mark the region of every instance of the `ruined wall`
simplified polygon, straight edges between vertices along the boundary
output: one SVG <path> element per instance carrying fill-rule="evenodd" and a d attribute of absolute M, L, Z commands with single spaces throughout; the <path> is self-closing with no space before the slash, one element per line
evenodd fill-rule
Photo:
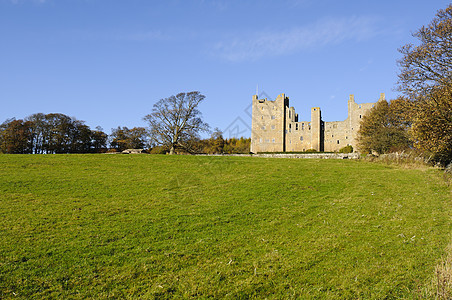
<path fill-rule="evenodd" d="M 346 121 L 324 122 L 324 152 L 332 152 L 337 151 L 342 148 L 348 145 L 352 145 L 350 131 L 347 120 Z"/>
<path fill-rule="evenodd" d="M 312 148 L 311 143 L 311 123 L 307 121 L 302 121 L 300 122 L 288 122 L 287 126 L 288 130 L 286 138 L 286 151 L 289 152 L 300 151 L 304 151 Z"/>
<path fill-rule="evenodd" d="M 354 101 L 354 96 L 350 94 L 350 98 L 348 102 L 348 118 L 349 126 L 351 133 L 351 143 L 355 149 L 357 134 L 360 127 L 360 123 L 364 115 L 372 108 L 376 105 L 376 102 L 370 103 L 365 103 L 359 104 Z M 381 93 L 378 101 L 385 101 L 385 94 Z"/>

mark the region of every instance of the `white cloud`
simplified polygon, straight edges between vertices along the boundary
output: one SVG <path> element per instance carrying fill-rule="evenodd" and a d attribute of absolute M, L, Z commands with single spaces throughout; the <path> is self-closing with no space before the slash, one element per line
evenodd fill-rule
<path fill-rule="evenodd" d="M 330 45 L 352 40 L 359 41 L 375 36 L 377 32 L 374 27 L 377 19 L 368 17 L 350 17 L 352 18 L 332 19 L 328 19 L 320 21 L 314 24 L 302 27 L 297 27 L 290 30 L 282 31 L 274 31 L 260 32 L 253 35 L 243 36 L 220 42 L 213 46 L 212 50 L 215 55 L 231 61 L 255 60 L 266 57 L 285 55 L 297 52 L 306 49 Z"/>

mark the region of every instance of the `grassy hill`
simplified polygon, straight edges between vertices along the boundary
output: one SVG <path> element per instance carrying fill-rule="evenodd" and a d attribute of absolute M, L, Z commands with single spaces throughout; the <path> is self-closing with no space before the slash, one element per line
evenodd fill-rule
<path fill-rule="evenodd" d="M 352 298 L 410 298 L 420 294 L 433 278 L 435 266 L 445 252 L 452 230 L 450 189 L 440 181 L 438 172 L 432 169 L 414 170 L 357 161 L 333 160 L 270 159 L 247 157 L 208 157 L 140 155 L 0 155 L 0 298 L 32 297 L 85 298 L 193 298 Z"/>

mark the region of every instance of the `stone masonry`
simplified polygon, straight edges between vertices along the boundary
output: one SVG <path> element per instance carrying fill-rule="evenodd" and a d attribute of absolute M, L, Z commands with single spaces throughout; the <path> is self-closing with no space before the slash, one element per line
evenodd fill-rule
<path fill-rule="evenodd" d="M 348 116 L 345 121 L 323 122 L 321 115 L 321 111 L 319 107 L 311 107 L 311 121 L 299 121 L 299 116 L 295 111 L 294 107 L 289 107 L 289 98 L 284 94 L 280 94 L 273 102 L 266 99 L 258 99 L 258 95 L 254 95 L 252 101 L 252 116 L 251 153 L 266 152 L 299 152 L 314 149 L 318 151 L 334 152 L 350 144 L 356 152 L 356 139 L 362 117 L 373 107 L 375 106 L 376 102 L 359 104 L 355 102 L 354 95 L 350 95 L 348 102 Z M 379 101 L 385 100 L 385 95 L 381 92 Z"/>

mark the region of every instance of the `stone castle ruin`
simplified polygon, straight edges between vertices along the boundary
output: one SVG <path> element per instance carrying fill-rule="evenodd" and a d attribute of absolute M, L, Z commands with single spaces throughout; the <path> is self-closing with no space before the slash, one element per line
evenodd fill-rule
<path fill-rule="evenodd" d="M 262 99 L 258 99 L 258 95 L 254 95 L 252 101 L 252 120 L 251 147 L 250 151 L 253 153 L 264 152 L 299 152 L 313 149 L 319 151 L 332 152 L 337 151 L 346 146 L 351 145 L 356 152 L 356 139 L 362 118 L 376 103 L 365 103 L 359 104 L 355 102 L 354 95 L 350 95 L 348 102 L 348 118 L 344 121 L 323 122 L 321 115 L 321 111 L 319 107 L 311 107 L 311 121 L 300 121 L 298 114 L 295 113 L 294 107 L 289 107 L 289 98 L 285 94 L 281 94 L 273 101 Z M 381 92 L 379 101 L 385 100 L 385 94 Z"/>

